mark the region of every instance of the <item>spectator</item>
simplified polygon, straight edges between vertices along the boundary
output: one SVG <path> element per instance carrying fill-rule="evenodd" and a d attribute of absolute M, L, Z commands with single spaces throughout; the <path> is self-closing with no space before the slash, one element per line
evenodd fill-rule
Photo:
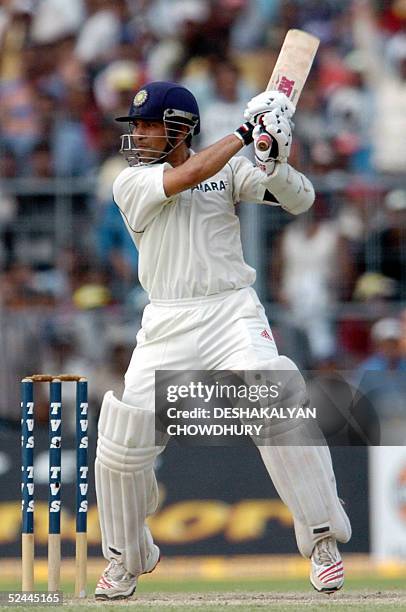
<path fill-rule="evenodd" d="M 372 345 L 372 354 L 360 364 L 355 374 L 355 379 L 362 396 L 366 397 L 368 401 L 363 403 L 366 409 L 373 410 L 380 416 L 381 424 L 381 429 L 384 433 L 387 419 L 399 417 L 404 421 L 405 394 L 406 390 L 405 386 L 406 357 L 402 352 L 402 330 L 400 320 L 396 318 L 384 318 L 375 322 L 371 329 L 370 334 Z M 389 431 L 392 440 L 399 425 L 395 424 Z"/>
<path fill-rule="evenodd" d="M 18 162 L 19 173 L 23 173 L 27 156 L 29 155 L 40 138 L 40 119 L 35 104 L 36 92 L 39 78 L 42 73 L 42 66 L 36 64 L 37 60 L 34 58 L 33 49 L 25 48 L 21 53 L 21 61 L 19 69 L 12 75 L 1 80 L 0 85 L 0 145 L 13 152 Z"/>
<path fill-rule="evenodd" d="M 16 223 L 17 205 L 14 195 L 9 195 L 3 192 L 0 185 L 0 267 L 3 268 L 10 266 L 13 260 L 15 247 L 15 233 L 12 226 Z"/>
<path fill-rule="evenodd" d="M 403 355 L 406 359 L 406 309 L 403 309 L 400 314 L 401 332 L 401 343 L 402 357 Z"/>
<path fill-rule="evenodd" d="M 240 51 L 248 51 L 265 46 L 267 39 L 267 33 L 270 25 L 276 21 L 279 12 L 280 0 L 249 0 L 241 3 L 241 10 L 236 19 L 231 31 L 231 45 L 232 49 Z"/>
<path fill-rule="evenodd" d="M 375 16 L 367 0 L 354 0 L 354 37 L 355 43 L 367 61 L 366 77 L 374 97 L 375 110 L 373 120 L 371 139 L 373 150 L 372 154 L 374 166 L 378 171 L 393 175 L 405 173 L 406 168 L 405 144 L 406 140 L 406 115 L 404 111 L 406 104 L 406 34 L 399 35 L 398 44 L 385 48 L 383 44 L 383 35 L 379 31 Z"/>
<path fill-rule="evenodd" d="M 383 188 L 378 182 L 371 179 L 364 178 L 354 174 L 345 185 L 343 189 L 337 189 L 337 196 L 338 200 L 336 203 L 340 227 L 343 233 L 350 240 L 359 244 L 364 240 L 366 235 L 381 227 L 385 216 L 382 210 L 382 194 Z"/>
<path fill-rule="evenodd" d="M 147 3 L 146 12 L 147 25 L 158 40 L 176 36 L 179 32 L 179 28 L 185 20 L 203 24 L 208 19 L 209 13 L 208 3 L 203 0 L 172 0 L 170 3 L 165 0 L 155 0 Z"/>
<path fill-rule="evenodd" d="M 117 6 L 121 7 L 123 0 L 85 0 L 87 16 L 78 36 L 75 52 L 78 58 L 87 65 L 95 65 L 108 59 L 114 48 L 118 44 L 120 35 L 120 20 L 117 11 Z"/>
<path fill-rule="evenodd" d="M 156 35 L 155 43 L 150 49 L 146 61 L 147 72 L 152 80 L 163 80 L 174 77 L 176 72 L 180 72 L 192 57 L 199 56 L 205 56 L 212 51 L 209 46 L 205 44 L 205 34 L 210 13 L 208 3 L 198 0 L 175 0 L 170 3 L 161 0 L 157 0 L 148 11 L 147 16 L 151 31 Z"/>
<path fill-rule="evenodd" d="M 54 259 L 54 249 L 53 244 L 54 230 L 52 222 L 55 216 L 55 210 L 56 202 L 55 193 L 51 190 L 44 189 L 44 182 L 53 176 L 53 162 L 50 147 L 46 140 L 37 143 L 32 152 L 29 170 L 31 181 L 31 188 L 29 193 L 22 193 L 17 196 L 18 211 L 17 215 L 18 233 L 16 226 L 14 238 L 14 254 L 17 260 L 37 269 L 42 266 L 51 266 Z"/>
<path fill-rule="evenodd" d="M 281 287 L 277 299 L 284 308 L 288 325 L 306 342 L 300 361 L 305 362 L 305 367 L 311 367 L 331 358 L 336 352 L 335 336 L 332 321 L 333 310 L 338 299 L 346 297 L 352 274 L 352 266 L 346 241 L 340 234 L 336 221 L 328 218 L 326 204 L 320 197 L 313 207 L 314 213 L 289 223 L 281 234 L 275 249 L 272 254 L 272 286 Z"/>
<path fill-rule="evenodd" d="M 385 206 L 387 214 L 386 226 L 372 233 L 367 239 L 365 246 L 365 250 L 364 257 L 366 269 L 371 272 L 377 272 L 395 281 L 395 288 L 394 299 L 406 299 L 406 190 L 395 189 L 389 192 L 385 198 Z"/>
<path fill-rule="evenodd" d="M 395 370 L 406 371 L 406 359 L 402 354 L 401 348 L 402 328 L 399 320 L 394 318 L 384 318 L 376 322 L 372 327 L 370 333 L 372 344 L 372 354 L 364 361 L 359 365 L 359 371 L 370 371 L 368 370 L 380 371 Z"/>
<path fill-rule="evenodd" d="M 364 73 L 367 62 L 360 52 L 355 51 L 345 57 L 345 64 L 348 71 L 347 82 L 336 88 L 328 98 L 327 103 L 326 115 L 330 130 L 330 133 L 334 140 L 335 148 L 343 152 L 348 158 L 348 167 L 351 172 L 370 174 L 372 170 L 370 159 L 371 140 L 370 127 L 373 115 L 373 111 L 371 95 L 366 85 Z"/>
<path fill-rule="evenodd" d="M 100 395 L 99 390 L 95 383 L 95 375 L 96 369 L 94 360 L 86 357 L 81 350 L 81 343 L 79 335 L 81 330 L 77 330 L 75 326 L 75 322 L 71 322 L 67 325 L 55 320 L 54 320 L 46 331 L 47 338 L 44 361 L 44 371 L 51 374 L 66 373 L 78 373 L 89 380 L 89 395 L 88 400 L 91 407 L 98 407 L 100 400 Z M 63 395 L 64 405 L 68 409 L 64 418 L 64 428 L 74 434 L 76 427 L 76 414 L 74 409 L 68 410 L 75 406 L 76 396 L 76 385 L 68 384 L 63 387 Z M 90 428 L 94 424 L 91 419 Z"/>
<path fill-rule="evenodd" d="M 84 17 L 84 11 L 83 0 L 70 0 L 67 2 L 64 0 L 41 0 L 38 5 L 35 11 L 31 31 L 31 36 L 33 41 L 38 44 L 49 43 L 57 41 L 69 34 L 75 34 L 79 29 Z"/>
<path fill-rule="evenodd" d="M 325 116 L 320 111 L 320 101 L 318 97 L 318 84 L 316 76 L 311 75 L 306 87 L 303 91 L 301 97 L 295 117 L 295 135 L 298 139 L 297 147 L 299 148 L 300 159 L 306 169 L 314 174 L 325 174 L 333 164 L 335 160 L 333 148 L 330 144 L 329 139 L 329 127 Z"/>
<path fill-rule="evenodd" d="M 113 298 L 119 302 L 123 302 L 131 289 L 138 281 L 137 273 L 138 263 L 138 252 L 135 245 L 132 241 L 124 223 L 123 219 L 117 206 L 112 200 L 103 210 L 98 229 L 98 246 L 99 256 L 101 263 L 106 270 L 111 280 L 110 283 Z"/>
<path fill-rule="evenodd" d="M 205 126 L 204 136 L 199 143 L 202 148 L 206 147 L 232 131 L 232 127 L 241 119 L 241 109 L 245 100 L 254 94 L 243 80 L 236 64 L 229 60 L 217 60 L 212 67 L 212 89 L 213 93 L 210 102 L 203 106 L 202 117 L 202 122 Z"/>
<path fill-rule="evenodd" d="M 48 306 L 45 299 L 35 290 L 32 271 L 26 266 L 19 264 L 13 264 L 0 275 L 0 340 L 2 348 L 0 356 L 0 427 L 4 426 L 7 421 L 15 425 L 20 423 L 20 402 L 18 381 L 25 376 L 41 369 L 44 357 L 43 328 Z M 48 408 L 44 397 L 39 393 L 37 399 L 37 414 L 39 422 L 47 418 Z"/>
<path fill-rule="evenodd" d="M 108 205 L 112 196 L 112 185 L 115 179 L 118 175 L 127 165 L 126 161 L 119 153 L 118 149 L 120 142 L 121 129 L 117 129 L 116 125 L 106 121 L 100 126 L 99 135 L 99 147 L 100 163 L 96 177 L 95 194 L 95 201 L 97 209 L 95 212 L 97 218 L 99 215 L 99 209 Z"/>
<path fill-rule="evenodd" d="M 126 324 L 109 326 L 106 340 L 107 344 L 106 351 L 106 356 L 102 363 L 97 367 L 93 375 L 94 388 L 98 390 L 99 398 L 98 405 L 100 405 L 103 396 L 105 392 L 111 389 L 116 393 L 122 393 L 124 389 L 124 382 L 122 374 L 129 362 L 133 349 L 133 341 L 139 327 L 133 323 L 130 325 Z"/>
<path fill-rule="evenodd" d="M 95 193 L 95 199 L 98 208 L 103 207 L 109 202 L 112 195 L 112 185 L 115 179 L 118 175 L 127 165 L 123 156 L 119 154 L 120 137 L 122 133 L 122 128 L 118 128 L 113 122 L 106 120 L 99 127 L 98 142 L 99 164 L 96 178 Z M 98 216 L 98 210 L 95 215 Z"/>
<path fill-rule="evenodd" d="M 92 131 L 95 127 L 92 123 L 95 119 L 94 112 L 91 107 L 91 95 L 88 88 L 75 86 L 69 89 L 63 104 L 63 109 L 55 125 L 52 142 L 55 165 L 55 173 L 59 176 L 67 177 L 88 175 L 94 169 L 97 159 L 95 147 L 95 135 Z"/>
<path fill-rule="evenodd" d="M 4 3 L 0 10 L 0 47 L 1 51 L 0 68 L 1 78 L 7 80 L 12 80 L 19 77 L 22 67 L 22 58 L 21 53 L 23 49 L 27 44 L 29 39 L 31 23 L 34 10 L 32 0 L 11 0 L 7 3 Z"/>
<path fill-rule="evenodd" d="M 129 60 L 117 60 L 108 64 L 106 68 L 99 72 L 94 81 L 93 89 L 97 104 L 102 113 L 109 116 L 113 115 L 117 116 L 127 111 L 129 97 L 131 92 L 138 89 L 144 81 L 144 73 L 136 62 Z"/>

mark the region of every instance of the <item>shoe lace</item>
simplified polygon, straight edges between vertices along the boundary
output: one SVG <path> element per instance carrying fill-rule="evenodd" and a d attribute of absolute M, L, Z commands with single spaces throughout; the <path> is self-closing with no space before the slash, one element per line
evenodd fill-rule
<path fill-rule="evenodd" d="M 333 544 L 333 541 L 331 537 L 327 537 L 318 542 L 315 547 L 314 552 L 317 564 L 320 565 L 330 565 L 336 561 L 336 556 Z"/>

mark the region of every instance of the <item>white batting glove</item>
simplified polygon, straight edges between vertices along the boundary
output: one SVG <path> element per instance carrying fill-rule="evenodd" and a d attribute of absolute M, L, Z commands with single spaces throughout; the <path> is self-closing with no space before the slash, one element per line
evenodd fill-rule
<path fill-rule="evenodd" d="M 278 145 L 271 135 L 266 132 L 263 127 L 258 125 L 254 128 L 253 133 L 254 151 L 256 166 L 268 176 L 274 172 L 276 163 L 275 155 L 276 155 Z M 261 141 L 266 143 L 268 148 L 264 150 L 259 149 L 258 144 Z"/>
<path fill-rule="evenodd" d="M 292 129 L 291 122 L 285 117 L 279 114 L 278 109 L 270 112 L 263 114 L 258 125 L 253 129 L 253 135 L 256 159 L 260 160 L 263 164 L 271 159 L 282 163 L 287 161 L 289 156 L 292 142 Z"/>
<path fill-rule="evenodd" d="M 263 114 L 273 110 L 279 110 L 279 114 L 289 119 L 293 116 L 295 110 L 294 106 L 284 93 L 277 91 L 265 91 L 251 99 L 248 103 L 244 113 L 244 118 L 251 123 L 257 123 L 259 117 Z"/>

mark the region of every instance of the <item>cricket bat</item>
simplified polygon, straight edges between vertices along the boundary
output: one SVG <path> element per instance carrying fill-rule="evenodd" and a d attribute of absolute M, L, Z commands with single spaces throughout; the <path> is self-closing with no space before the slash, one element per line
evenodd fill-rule
<path fill-rule="evenodd" d="M 310 70 L 320 42 L 318 38 L 302 30 L 294 29 L 289 29 L 285 38 L 268 84 L 266 90 L 277 90 L 284 93 L 294 105 L 295 109 Z M 272 143 L 272 138 L 269 134 L 265 133 L 257 139 L 257 146 L 259 150 L 265 151 L 271 147 Z"/>

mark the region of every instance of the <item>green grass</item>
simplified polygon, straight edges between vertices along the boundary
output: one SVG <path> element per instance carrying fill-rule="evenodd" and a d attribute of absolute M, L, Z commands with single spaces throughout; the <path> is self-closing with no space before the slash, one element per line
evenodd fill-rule
<path fill-rule="evenodd" d="M 232 580 L 187 580 L 180 582 L 174 582 L 167 580 L 150 579 L 147 577 L 140 580 L 137 590 L 138 593 L 173 593 L 224 592 L 296 592 L 307 591 L 312 592 L 308 579 L 266 580 L 249 579 L 243 583 Z M 379 591 L 388 590 L 406 590 L 406 581 L 402 578 L 378 578 L 372 577 L 351 579 L 346 577 L 345 586 L 345 591 L 372 589 Z M 20 591 L 20 582 L 3 582 L 0 575 L 0 591 Z M 64 582 L 61 589 L 65 593 L 73 593 L 74 586 L 72 582 Z M 46 583 L 38 583 L 35 588 L 39 591 L 45 591 L 47 587 Z M 91 594 L 96 584 L 89 582 L 87 591 Z"/>

